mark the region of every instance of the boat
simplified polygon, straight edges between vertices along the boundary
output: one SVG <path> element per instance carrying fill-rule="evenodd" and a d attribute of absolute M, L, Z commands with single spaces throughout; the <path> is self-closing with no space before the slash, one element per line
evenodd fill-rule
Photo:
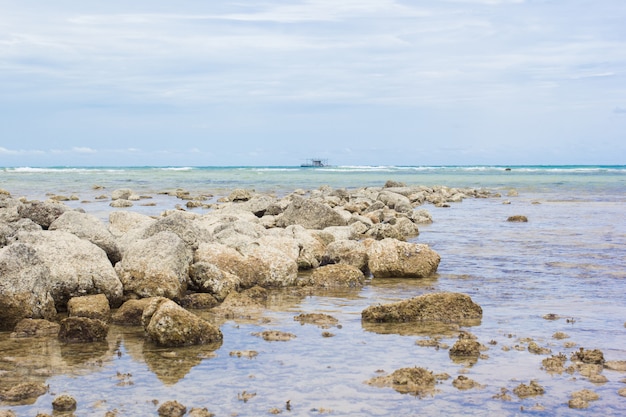
<path fill-rule="evenodd" d="M 327 160 L 325 159 L 316 158 L 312 158 L 312 159 L 305 160 L 307 161 L 299 166 L 304 167 L 316 167 L 314 168 L 321 167 L 325 167 L 329 166 Z"/>

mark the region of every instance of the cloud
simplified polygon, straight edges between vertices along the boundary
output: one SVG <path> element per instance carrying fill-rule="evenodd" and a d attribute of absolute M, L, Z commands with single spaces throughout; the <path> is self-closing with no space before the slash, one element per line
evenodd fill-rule
<path fill-rule="evenodd" d="M 71 147 L 71 152 L 83 154 L 92 154 L 97 153 L 97 151 L 91 148 L 87 147 L 73 147 L 72 149 Z"/>

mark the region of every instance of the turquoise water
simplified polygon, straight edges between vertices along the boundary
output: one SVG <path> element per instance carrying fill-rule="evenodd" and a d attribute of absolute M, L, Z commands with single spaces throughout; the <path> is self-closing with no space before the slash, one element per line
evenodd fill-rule
<path fill-rule="evenodd" d="M 68 393 L 78 400 L 77 416 L 103 416 L 106 411 L 117 410 L 118 416 L 158 415 L 153 401 L 177 400 L 189 407 L 205 407 L 218 416 L 267 416 L 274 407 L 291 416 L 533 415 L 623 415 L 626 399 L 616 393 L 625 386 L 625 372 L 603 370 L 607 382 L 595 384 L 579 373 L 550 374 L 540 368 L 545 356 L 527 352 L 528 339 L 568 357 L 580 347 L 602 350 L 607 360 L 626 360 L 626 167 L 571 167 L 485 167 L 345 167 L 309 169 L 283 167 L 267 168 L 10 168 L 0 171 L 0 187 L 18 195 L 44 199 L 46 193 L 79 195 L 80 200 L 67 203 L 101 215 L 111 210 L 107 202 L 94 201 L 94 197 L 122 187 L 153 196 L 157 206 L 130 209 L 158 213 L 181 202 L 175 198 L 156 195 L 160 191 L 177 188 L 226 196 L 232 188 L 251 188 L 280 195 L 297 188 L 382 186 L 388 179 L 415 184 L 489 188 L 502 194 L 501 198 L 469 199 L 445 209 L 426 205 L 435 223 L 420 228 L 421 234 L 415 241 L 431 245 L 442 257 L 437 275 L 424 280 L 372 279 L 363 289 L 339 293 L 324 292 L 305 297 L 284 292 L 273 294 L 266 311 L 248 320 L 222 320 L 205 311 L 198 313 L 220 325 L 225 339 L 221 346 L 164 350 L 145 342 L 140 329 L 112 327 L 106 345 L 69 347 L 52 340 L 11 340 L 6 333 L 0 333 L 0 376 L 5 381 L 38 380 L 50 385 L 50 391 L 31 405 L 0 404 L 0 409 L 12 409 L 20 416 L 34 416 L 39 411 L 51 413 L 51 401 L 57 394 Z M 457 337 L 455 329 L 402 326 L 383 328 L 361 324 L 360 312 L 369 305 L 394 301 L 433 291 L 455 291 L 467 294 L 484 309 L 481 324 L 468 328 L 486 348 L 485 357 L 472 365 L 453 362 L 445 349 L 417 346 L 415 341 L 434 336 L 451 346 Z M 438 393 L 421 399 L 363 383 L 384 372 L 417 365 L 452 377 L 438 385 Z M 323 329 L 292 320 L 302 312 L 323 312 L 339 319 L 340 327 Z M 571 410 L 567 405 L 571 392 L 590 388 L 602 397 L 586 410 Z M 518 384 L 536 380 L 547 390 L 544 395 L 521 400 L 511 392 Z M 278 329 L 298 336 L 289 342 L 267 342 L 251 334 L 267 329 Z M 463 392 L 452 386 L 451 380 L 462 374 L 485 386 Z M 255 350 L 259 354 L 252 359 L 230 356 L 233 350 Z M 505 218 L 516 213 L 528 216 L 529 223 L 508 223 Z M 511 401 L 492 398 L 503 388 L 510 390 Z M 243 391 L 257 394 L 246 402 L 240 400 Z M 552 337 L 557 330 L 570 336 L 562 341 Z M 545 314 L 557 314 L 558 320 L 544 320 Z M 506 196 L 510 189 L 517 189 L 519 196 Z M 322 337 L 322 331 L 330 331 L 335 337 Z M 107 188 L 93 191 L 96 183 Z"/>

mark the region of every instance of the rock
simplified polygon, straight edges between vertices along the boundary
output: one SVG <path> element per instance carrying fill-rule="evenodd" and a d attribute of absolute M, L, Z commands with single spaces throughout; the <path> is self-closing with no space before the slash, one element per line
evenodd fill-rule
<path fill-rule="evenodd" d="M 81 238 L 89 241 L 104 250 L 112 264 L 117 263 L 121 258 L 121 254 L 114 237 L 102 222 L 96 217 L 92 215 L 75 211 L 66 211 L 49 225 L 49 230 L 57 230 L 69 232 Z"/>
<path fill-rule="evenodd" d="M 56 412 L 66 412 L 73 411 L 77 408 L 77 403 L 75 399 L 69 395 L 63 394 L 54 399 L 52 403 L 53 409 Z"/>
<path fill-rule="evenodd" d="M 70 317 L 63 319 L 60 323 L 60 330 L 58 336 L 60 340 L 66 343 L 86 343 L 102 341 L 106 340 L 108 332 L 108 326 L 105 322 L 101 320 L 82 317 Z"/>
<path fill-rule="evenodd" d="M 133 195 L 132 189 L 124 188 L 122 189 L 117 189 L 112 192 L 111 199 L 114 200 L 128 200 L 131 195 Z"/>
<path fill-rule="evenodd" d="M 34 399 L 44 394 L 48 391 L 48 386 L 41 383 L 24 382 L 14 386 L 8 390 L 0 391 L 0 400 L 12 402 L 21 402 Z"/>
<path fill-rule="evenodd" d="M 551 350 L 548 348 L 544 348 L 539 346 L 536 342 L 532 341 L 531 341 L 528 346 L 528 350 L 530 353 L 542 355 L 551 353 Z"/>
<path fill-rule="evenodd" d="M 58 336 L 60 325 L 57 323 L 42 319 L 37 319 L 25 318 L 18 322 L 11 336 L 12 338 L 35 337 Z"/>
<path fill-rule="evenodd" d="M 301 286 L 311 286 L 323 288 L 358 288 L 363 286 L 365 279 L 363 272 L 355 266 L 344 264 L 330 264 L 315 269 L 309 277 L 301 279 L 298 283 Z"/>
<path fill-rule="evenodd" d="M 384 239 L 380 241 L 366 240 L 364 243 L 367 249 L 368 259 L 368 268 L 374 277 L 424 278 L 436 273 L 440 260 L 440 256 L 434 251 L 424 244 L 418 244 L 400 241 L 396 239 Z"/>
<path fill-rule="evenodd" d="M 618 395 L 623 396 L 621 397 L 626 397 L 626 388 L 622 388 L 618 390 Z"/>
<path fill-rule="evenodd" d="M 207 309 L 212 308 L 218 305 L 219 303 L 218 301 L 213 295 L 204 293 L 194 293 L 185 295 L 180 301 L 180 305 L 185 308 L 198 309 Z"/>
<path fill-rule="evenodd" d="M 215 415 L 207 410 L 207 408 L 192 408 L 189 412 L 188 417 L 214 417 Z"/>
<path fill-rule="evenodd" d="M 529 385 L 523 384 L 523 383 L 516 387 L 513 391 L 519 398 L 525 398 L 533 396 L 542 395 L 545 393 L 545 389 L 534 380 L 532 380 Z"/>
<path fill-rule="evenodd" d="M 263 287 L 284 287 L 293 285 L 297 279 L 298 267 L 296 260 L 291 259 L 285 255 L 284 251 L 270 247 L 263 247 L 255 243 L 242 248 L 242 252 L 245 256 L 244 262 L 249 264 L 248 269 L 254 270 L 254 284 Z"/>
<path fill-rule="evenodd" d="M 587 350 L 583 348 L 580 348 L 579 351 L 573 353 L 570 359 L 574 362 L 581 362 L 585 364 L 597 364 L 601 365 L 605 363 L 604 357 L 602 351 L 596 349 L 592 350 Z"/>
<path fill-rule="evenodd" d="M 294 320 L 300 322 L 301 325 L 308 324 L 313 324 L 325 329 L 338 325 L 338 320 L 330 315 L 319 313 L 303 313 L 294 317 Z"/>
<path fill-rule="evenodd" d="M 406 184 L 402 182 L 390 180 L 387 180 L 383 187 L 384 188 L 407 187 L 406 186 Z"/>
<path fill-rule="evenodd" d="M 297 337 L 294 334 L 277 330 L 267 330 L 262 332 L 252 333 L 253 336 L 261 337 L 266 341 L 272 342 L 273 341 L 288 341 Z"/>
<path fill-rule="evenodd" d="M 51 289 L 47 283 L 50 275 L 49 269 L 44 261 L 31 245 L 17 243 L 0 249 L 0 330 L 12 330 L 18 322 L 24 318 L 32 318 L 53 319 L 57 313 L 54 300 L 50 293 Z"/>
<path fill-rule="evenodd" d="M 308 229 L 323 229 L 330 226 L 345 226 L 348 222 L 339 214 L 326 205 L 310 199 L 306 199 L 298 197 L 294 197 L 292 202 L 283 212 L 277 222 L 278 227 L 286 227 L 290 225 L 300 225 Z"/>
<path fill-rule="evenodd" d="M 405 322 L 424 321 L 428 322 L 432 321 L 443 322 L 462 322 L 466 320 L 480 320 L 482 317 L 482 308 L 478 305 L 474 303 L 468 295 L 457 293 L 444 293 L 446 292 L 421 295 L 410 299 L 388 304 L 367 307 L 362 313 L 362 319 L 367 322 Z"/>
<path fill-rule="evenodd" d="M 456 388 L 460 390 L 466 390 L 474 388 L 482 388 L 483 386 L 475 381 L 463 375 L 459 375 L 456 379 L 453 380 L 452 385 Z"/>
<path fill-rule="evenodd" d="M 477 358 L 480 354 L 481 344 L 471 335 L 467 333 L 463 332 L 459 335 L 458 339 L 449 351 L 449 356 L 454 358 L 457 357 L 466 357 Z"/>
<path fill-rule="evenodd" d="M 432 217 L 428 211 L 424 209 L 420 210 L 417 210 L 412 213 L 411 213 L 410 217 L 413 222 L 417 224 L 430 224 L 433 222 Z"/>
<path fill-rule="evenodd" d="M 39 225 L 44 229 L 48 229 L 51 224 L 65 212 L 72 209 L 61 203 L 55 202 L 49 202 L 31 201 L 18 206 L 18 213 L 21 218 L 27 218 Z"/>
<path fill-rule="evenodd" d="M 241 279 L 233 274 L 222 270 L 214 264 L 206 262 L 196 262 L 191 267 L 190 272 L 190 276 L 193 284 L 199 291 L 206 292 L 210 294 L 220 301 L 224 300 L 229 293 L 240 290 Z"/>
<path fill-rule="evenodd" d="M 194 345 L 211 343 L 221 341 L 223 337 L 221 331 L 217 327 L 193 314 L 184 309 L 172 301 L 161 297 L 152 300 L 150 304 L 145 308 L 142 318 L 142 323 L 150 339 L 159 345 L 164 346 L 175 346 Z"/>
<path fill-rule="evenodd" d="M 38 231 L 42 230 L 41 226 L 40 226 L 29 219 L 20 219 L 16 221 L 4 224 L 0 223 L 0 247 L 7 246 L 15 240 L 15 236 L 20 232 Z"/>
<path fill-rule="evenodd" d="M 308 230 L 301 226 L 297 225 L 287 226 L 283 231 L 284 235 L 294 240 L 295 243 L 299 250 L 297 261 L 298 267 L 300 270 L 305 269 L 310 269 L 318 267 L 326 250 L 326 244 L 317 236 L 313 234 Z"/>
<path fill-rule="evenodd" d="M 132 299 L 125 302 L 117 311 L 112 314 L 111 322 L 118 325 L 134 326 L 142 324 L 142 317 L 144 309 L 149 305 L 152 300 L 151 298 L 145 298 L 136 300 Z"/>
<path fill-rule="evenodd" d="M 368 270 L 368 259 L 367 250 L 362 242 L 353 240 L 341 240 L 339 241 L 331 242 L 326 247 L 322 262 L 325 264 L 345 264 L 353 266 L 364 272 Z"/>
<path fill-rule="evenodd" d="M 413 209 L 412 208 L 410 201 L 406 196 L 393 192 L 386 190 L 380 192 L 377 197 L 377 200 L 382 202 L 386 206 L 399 212 L 406 212 L 407 207 L 409 211 Z M 397 210 L 400 207 L 404 207 L 404 209 Z"/>
<path fill-rule="evenodd" d="M 213 240 L 212 236 L 208 230 L 202 227 L 194 221 L 199 216 L 179 211 L 174 211 L 156 221 L 148 226 L 143 234 L 142 238 L 149 238 L 165 231 L 176 234 L 189 248 L 195 250 L 203 242 L 207 242 Z"/>
<path fill-rule="evenodd" d="M 436 379 L 432 372 L 420 367 L 404 368 L 394 371 L 391 375 L 372 378 L 366 382 L 370 385 L 385 387 L 390 387 L 401 393 L 408 393 L 419 396 L 423 396 L 431 394 L 435 392 Z"/>
<path fill-rule="evenodd" d="M 370 228 L 366 231 L 365 236 L 376 240 L 391 239 L 400 241 L 404 241 L 405 237 L 395 226 L 388 223 L 377 223 Z"/>
<path fill-rule="evenodd" d="M 561 373 L 565 371 L 565 367 L 564 366 L 567 360 L 567 358 L 564 354 L 560 353 L 558 355 L 554 355 L 550 357 L 546 358 L 542 360 L 542 367 L 546 372 L 551 373 Z"/>
<path fill-rule="evenodd" d="M 571 408 L 578 409 L 589 408 L 589 401 L 596 401 L 601 397 L 596 393 L 588 389 L 584 389 L 579 391 L 573 392 L 571 395 L 572 398 L 568 401 L 568 406 Z"/>
<path fill-rule="evenodd" d="M 11 410 L 0 410 L 0 417 L 17 417 L 17 415 Z M 39 414 L 35 417 L 40 417 Z"/>
<path fill-rule="evenodd" d="M 251 262 L 247 262 L 245 257 L 241 253 L 234 249 L 218 243 L 204 243 L 195 251 L 194 258 L 194 263 L 198 263 L 202 262 L 214 265 L 223 271 L 238 277 L 242 288 L 249 288 L 256 285 L 257 275 L 257 265 Z"/>
<path fill-rule="evenodd" d="M 64 311 L 68 300 L 73 297 L 94 294 L 104 294 L 113 306 L 119 305 L 122 300 L 123 290 L 122 285 L 105 252 L 91 242 L 79 238 L 71 233 L 60 231 L 39 231 L 40 232 L 19 233 L 16 240 L 31 247 L 49 271 L 49 276 L 45 278 L 44 283 L 54 301 L 57 310 Z M 40 317 L 30 316 L 34 318 Z"/>
<path fill-rule="evenodd" d="M 235 221 L 222 223 L 215 227 L 213 231 L 214 238 L 218 242 L 233 248 L 238 249 L 256 241 L 266 234 L 266 229 L 259 224 L 243 220 L 237 220 Z"/>
<path fill-rule="evenodd" d="M 528 222 L 528 218 L 526 216 L 520 215 L 514 215 L 507 218 L 508 223 L 509 222 Z"/>
<path fill-rule="evenodd" d="M 615 361 L 606 361 L 604 364 L 604 368 L 612 370 L 622 372 L 626 372 L 626 361 L 622 360 L 617 360 Z"/>
<path fill-rule="evenodd" d="M 183 405 L 176 401 L 167 401 L 161 405 L 158 409 L 158 413 L 160 417 L 181 417 L 187 412 L 187 408 Z"/>
<path fill-rule="evenodd" d="M 128 211 L 114 211 L 109 214 L 109 230 L 112 235 L 117 238 L 120 238 L 128 234 L 132 234 L 131 231 L 139 231 L 143 234 L 144 230 L 157 221 L 151 217 L 139 213 Z M 136 232 L 133 236 L 139 236 Z"/>
<path fill-rule="evenodd" d="M 103 294 L 96 294 L 98 295 L 93 295 L 78 297 L 74 297 L 69 300 L 67 306 L 69 316 L 84 317 L 101 320 L 108 323 L 110 316 L 110 308 L 108 300 Z"/>
<path fill-rule="evenodd" d="M 141 298 L 146 298 L 158 296 L 174 299 L 182 297 L 187 289 L 189 268 L 192 260 L 192 252 L 180 237 L 172 232 L 164 231 L 145 239 L 136 242 L 128 248 L 121 262 L 115 265 L 115 269 L 124 287 L 124 293 L 133 294 Z"/>
<path fill-rule="evenodd" d="M 233 202 L 246 201 L 250 200 L 252 198 L 252 194 L 248 190 L 242 189 L 234 189 L 229 195 L 228 200 Z"/>
<path fill-rule="evenodd" d="M 110 207 L 115 208 L 126 208 L 133 207 L 134 204 L 130 201 L 125 199 L 119 199 L 112 201 L 109 205 Z"/>

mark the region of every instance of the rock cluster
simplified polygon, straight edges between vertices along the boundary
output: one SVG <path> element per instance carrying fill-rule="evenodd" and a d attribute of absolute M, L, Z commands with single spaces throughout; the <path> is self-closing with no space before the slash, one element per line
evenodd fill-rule
<path fill-rule="evenodd" d="M 426 245 L 405 241 L 419 234 L 418 224 L 432 222 L 429 213 L 417 207 L 426 202 L 441 206 L 468 197 L 488 197 L 488 192 L 470 189 L 411 187 L 390 182 L 383 187 L 371 187 L 350 191 L 325 187 L 307 192 L 297 191 L 280 199 L 246 190 L 236 190 L 205 214 L 177 210 L 167 211 L 157 218 L 128 211 L 111 211 L 108 224 L 80 209 L 74 211 L 56 199 L 43 202 L 12 198 L 7 192 L 0 195 L 0 330 L 12 330 L 23 318 L 56 320 L 58 313 L 68 311 L 70 316 L 61 322 L 60 336 L 68 342 L 102 340 L 106 335 L 110 312 L 126 301 L 136 303 L 114 313 L 113 322 L 142 323 L 154 342 L 173 345 L 186 344 L 177 336 L 190 338 L 195 343 L 219 340 L 221 335 L 187 315 L 184 320 L 189 326 L 207 334 L 196 339 L 192 335 L 162 336 L 155 331 L 166 321 L 159 319 L 161 310 L 167 311 L 168 322 L 176 322 L 183 314 L 175 308 L 178 304 L 207 305 L 223 301 L 231 294 L 255 287 L 357 287 L 363 284 L 367 276 L 419 278 L 436 273 L 440 256 Z M 112 201 L 129 201 L 138 199 L 130 189 L 113 191 Z M 160 300 L 140 305 L 137 300 L 154 298 Z M 299 277 L 303 270 L 313 270 L 307 278 Z M 190 293 L 205 293 L 205 298 L 190 297 Z M 190 199 L 189 193 L 180 192 L 181 198 Z M 145 308 L 153 311 L 146 317 Z M 158 296 L 172 301 L 168 304 Z"/>

